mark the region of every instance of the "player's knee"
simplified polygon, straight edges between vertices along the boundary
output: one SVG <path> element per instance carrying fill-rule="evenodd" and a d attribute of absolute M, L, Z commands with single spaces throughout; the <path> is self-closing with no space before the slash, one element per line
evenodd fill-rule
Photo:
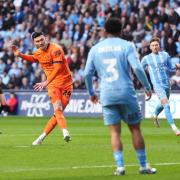
<path fill-rule="evenodd" d="M 69 102 L 69 100 L 65 99 L 66 100 L 62 99 L 62 103 L 63 111 L 65 109 Z"/>
<path fill-rule="evenodd" d="M 59 110 L 57 111 L 63 111 L 63 107 L 61 102 L 62 101 L 58 100 L 54 102 L 53 105 L 54 111 L 55 111 Z"/>
<path fill-rule="evenodd" d="M 129 129 L 131 133 L 137 132 L 140 133 L 141 132 L 140 127 L 140 123 L 138 123 L 136 124 L 128 125 Z"/>
<path fill-rule="evenodd" d="M 161 102 L 162 105 L 168 104 L 168 99 L 164 98 L 166 99 L 162 99 Z"/>

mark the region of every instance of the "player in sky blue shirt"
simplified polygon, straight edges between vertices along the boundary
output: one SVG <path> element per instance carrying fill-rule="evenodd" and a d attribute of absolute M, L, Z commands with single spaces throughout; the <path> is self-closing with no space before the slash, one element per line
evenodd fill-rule
<path fill-rule="evenodd" d="M 175 124 L 172 115 L 170 111 L 170 108 L 168 100 L 170 95 L 170 72 L 175 71 L 176 68 L 179 68 L 179 64 L 173 65 L 175 66 L 172 65 L 170 57 L 168 53 L 164 51 L 160 51 L 160 42 L 159 38 L 155 37 L 150 42 L 150 48 L 152 52 L 144 57 L 143 58 L 141 62 L 144 68 L 145 69 L 149 72 L 150 78 L 153 85 L 154 90 L 158 97 L 160 101 L 155 110 L 155 114 L 153 118 L 154 121 L 157 127 L 159 127 L 159 122 L 157 118 L 161 111 L 164 109 L 165 114 L 166 118 L 172 129 L 178 137 L 180 135 L 180 131 Z"/>
<path fill-rule="evenodd" d="M 121 175 L 125 174 L 125 171 L 123 157 L 123 152 L 121 138 L 121 120 L 124 120 L 128 125 L 132 135 L 133 143 L 135 149 L 137 154 L 138 159 L 140 163 L 140 168 L 139 172 L 142 173 L 151 174 L 156 173 L 156 169 L 149 166 L 146 159 L 146 154 L 144 140 L 140 128 L 140 124 L 142 117 L 140 109 L 138 103 L 137 98 L 131 77 L 131 67 L 134 72 L 144 87 L 149 100 L 151 96 L 151 89 L 147 79 L 144 71 L 141 65 L 135 48 L 132 43 L 127 41 L 120 38 L 119 37 L 121 30 L 121 23 L 119 19 L 115 18 L 111 18 L 106 21 L 105 26 L 105 30 L 106 38 L 91 48 L 88 57 L 85 69 L 85 78 L 86 86 L 91 97 L 91 99 L 94 103 L 98 102 L 98 98 L 93 88 L 92 78 L 96 69 L 100 80 L 100 101 L 102 105 L 103 109 L 103 116 L 105 125 L 109 126 L 111 134 L 111 141 L 114 157 L 117 163 L 117 168 L 114 175 Z"/>

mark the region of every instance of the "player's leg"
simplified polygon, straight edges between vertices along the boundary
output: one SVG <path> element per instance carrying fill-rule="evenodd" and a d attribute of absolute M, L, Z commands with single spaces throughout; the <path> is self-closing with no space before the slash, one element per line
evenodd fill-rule
<path fill-rule="evenodd" d="M 143 174 L 152 174 L 156 173 L 156 169 L 149 166 L 147 162 L 146 151 L 145 146 L 144 139 L 142 135 L 140 127 L 140 123 L 142 119 L 142 115 L 137 101 L 132 101 L 130 104 L 124 105 L 124 121 L 127 123 L 131 133 L 133 145 L 136 151 L 137 157 L 139 161 L 140 166 L 140 170 L 139 172 Z"/>
<path fill-rule="evenodd" d="M 65 88 L 64 94 L 60 92 L 60 90 L 56 88 L 50 89 L 49 88 L 48 93 L 51 99 L 52 105 L 53 103 L 54 112 L 54 116 L 51 117 L 51 118 L 46 125 L 44 131 L 32 144 L 33 145 L 40 145 L 47 135 L 56 127 L 57 124 L 57 122 L 62 130 L 64 138 L 65 141 L 68 142 L 72 139 L 71 138 L 67 129 L 66 121 L 64 115 L 63 116 L 63 111 L 67 105 L 69 101 L 71 94 L 72 90 L 72 86 L 68 86 L 70 87 Z"/>
<path fill-rule="evenodd" d="M 63 112 L 68 103 L 71 96 L 72 90 L 72 86 L 68 86 L 70 87 L 65 88 L 62 90 L 56 88 L 52 89 L 49 92 L 54 109 L 54 113 L 58 124 L 62 131 L 64 138 L 65 141 L 68 142 L 72 139 L 71 138 L 67 129 L 66 119 L 65 118 Z"/>
<path fill-rule="evenodd" d="M 0 104 L 2 105 L 6 105 L 6 100 L 4 96 L 4 94 L 0 94 Z"/>
<path fill-rule="evenodd" d="M 7 105 L 5 97 L 3 93 L 2 89 L 0 89 L 0 105 L 3 106 Z"/>
<path fill-rule="evenodd" d="M 119 124 L 115 125 L 111 125 L 109 126 L 110 130 L 111 138 L 111 143 L 113 151 L 114 158 L 116 162 L 117 168 L 114 174 L 117 175 L 124 175 L 125 173 L 124 161 L 123 152 L 123 147 L 121 139 L 121 125 Z"/>
<path fill-rule="evenodd" d="M 2 91 L 0 87 L 0 113 L 1 113 L 3 109 L 4 111 L 4 107 L 6 106 L 6 100 Z M 2 134 L 1 130 L 0 133 L 1 134 Z"/>
<path fill-rule="evenodd" d="M 46 125 L 44 129 L 44 134 L 45 132 L 46 136 L 56 127 L 57 123 L 57 121 L 55 115 L 53 115 Z"/>
<path fill-rule="evenodd" d="M 68 130 L 67 129 L 67 125 L 66 120 L 63 113 L 63 109 L 59 107 L 63 107 L 62 106 L 60 102 L 62 101 L 58 100 L 55 102 L 58 104 L 59 108 L 56 108 L 56 106 L 54 110 L 57 121 L 57 122 L 59 126 L 62 131 L 64 138 L 65 141 L 68 142 L 72 139 L 71 138 Z"/>
<path fill-rule="evenodd" d="M 51 131 L 56 127 L 57 123 L 56 117 L 54 116 L 53 115 L 46 125 L 44 130 L 42 134 L 34 141 L 33 141 L 32 145 L 40 145 L 42 142 Z"/>
<path fill-rule="evenodd" d="M 160 124 L 158 119 L 158 115 L 162 112 L 163 108 L 164 107 L 160 104 L 162 103 L 160 103 L 156 106 L 154 114 L 152 118 L 153 121 L 156 127 L 160 127 Z"/>
<path fill-rule="evenodd" d="M 103 108 L 104 124 L 109 126 L 111 137 L 111 142 L 114 158 L 116 162 L 117 167 L 114 173 L 116 175 L 124 175 L 125 173 L 124 163 L 123 152 L 123 147 L 121 139 L 121 126 L 120 121 L 121 117 L 119 112 L 118 105 L 113 105 L 111 106 L 104 106 Z"/>
<path fill-rule="evenodd" d="M 71 84 L 70 86 L 68 86 L 63 89 L 61 99 L 63 111 L 64 111 L 70 100 L 72 93 L 72 88 L 73 88 Z M 61 121 L 63 122 L 62 123 L 64 122 L 65 126 L 63 128 L 63 124 L 62 126 L 59 124 L 61 128 L 63 133 L 64 139 L 66 142 L 69 142 L 71 139 L 70 135 L 67 129 L 67 126 L 65 116 L 63 120 L 65 121 Z"/>
<path fill-rule="evenodd" d="M 152 119 L 156 127 L 160 127 L 160 124 L 158 119 L 158 115 L 162 112 L 163 108 L 163 106 L 160 101 L 155 108 L 154 114 L 153 115 L 151 119 Z M 160 93 L 161 95 L 162 89 L 160 88 L 155 88 L 155 91 L 158 97 L 159 97 Z"/>
<path fill-rule="evenodd" d="M 136 151 L 137 157 L 139 161 L 140 167 L 139 172 L 142 174 L 154 174 L 156 173 L 156 169 L 155 168 L 151 168 L 148 163 L 147 160 L 145 145 L 143 136 L 142 136 L 140 128 L 140 124 L 138 123 L 139 124 L 129 125 L 128 124 L 131 133 L 132 135 L 132 137 L 133 145 Z"/>
<path fill-rule="evenodd" d="M 155 110 L 155 116 L 158 117 L 158 115 L 162 112 L 163 108 L 163 107 L 160 102 L 156 107 Z"/>
<path fill-rule="evenodd" d="M 174 120 L 170 111 L 169 99 L 168 101 L 170 94 L 170 89 L 165 89 L 161 88 L 160 92 L 158 89 L 157 94 L 161 102 L 162 107 L 163 106 L 166 118 L 173 131 L 174 131 L 177 136 L 179 136 L 180 135 L 180 131 L 175 124 Z"/>
<path fill-rule="evenodd" d="M 179 136 L 180 135 L 180 131 L 175 124 L 174 120 L 170 111 L 170 107 L 168 99 L 165 98 L 161 100 L 162 105 L 163 105 L 166 118 L 173 131 L 174 131 L 177 136 Z"/>
<path fill-rule="evenodd" d="M 0 114 L 3 110 L 6 111 L 8 110 L 8 108 L 5 97 L 1 89 L 0 90 Z"/>

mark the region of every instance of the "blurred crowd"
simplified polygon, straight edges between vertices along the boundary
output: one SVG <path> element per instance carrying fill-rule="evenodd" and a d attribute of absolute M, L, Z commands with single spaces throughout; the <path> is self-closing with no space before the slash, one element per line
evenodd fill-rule
<path fill-rule="evenodd" d="M 41 67 L 36 63 L 31 64 L 13 55 L 10 49 L 10 45 L 13 41 L 19 47 L 22 53 L 32 54 L 35 49 L 30 36 L 33 31 L 43 31 L 47 36 L 50 41 L 58 43 L 63 48 L 73 75 L 74 89 L 85 89 L 84 78 L 84 69 L 89 49 L 96 43 L 103 38 L 103 27 L 107 18 L 113 16 L 120 18 L 122 23 L 123 28 L 121 36 L 126 39 L 135 43 L 139 53 L 140 59 L 146 54 L 150 53 L 149 46 L 149 41 L 154 36 L 160 37 L 161 48 L 170 54 L 172 62 L 177 62 L 180 57 L 180 0 L 13 0 L 1 0 L 0 3 L 0 86 L 5 89 L 32 89 L 35 83 L 45 80 L 46 76 L 42 71 Z M 178 71 L 171 77 L 172 89 L 180 90 L 180 71 Z M 94 86 L 97 91 L 99 88 L 99 81 L 94 75 Z M 134 76 L 134 82 L 137 89 L 141 89 L 141 85 Z"/>

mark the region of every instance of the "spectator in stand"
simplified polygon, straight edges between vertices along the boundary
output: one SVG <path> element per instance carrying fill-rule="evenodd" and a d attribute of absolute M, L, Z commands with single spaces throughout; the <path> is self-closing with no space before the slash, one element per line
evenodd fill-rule
<path fill-rule="evenodd" d="M 29 85 L 29 81 L 27 77 L 23 77 L 21 82 L 22 86 L 21 84 L 21 89 L 24 90 L 32 89 L 33 88 Z"/>
<path fill-rule="evenodd" d="M 164 24 L 164 23 L 168 21 L 168 15 L 167 15 L 164 7 L 162 7 L 159 12 L 159 21 Z"/>
<path fill-rule="evenodd" d="M 128 41 L 132 41 L 133 39 L 132 33 L 130 32 L 132 32 L 131 27 L 129 24 L 127 24 L 125 29 L 124 29 L 122 34 L 122 38 L 128 40 Z"/>
<path fill-rule="evenodd" d="M 160 46 L 163 51 L 165 48 L 165 44 L 167 40 L 166 34 L 164 30 L 162 32 L 161 30 L 160 39 Z"/>
<path fill-rule="evenodd" d="M 77 23 L 77 25 L 75 25 L 75 31 L 73 35 L 73 41 L 77 41 L 76 42 L 80 40 L 82 35 L 80 32 L 80 27 Z"/>
<path fill-rule="evenodd" d="M 141 55 L 140 58 L 140 59 L 146 55 L 150 53 L 149 45 L 147 41 L 143 40 L 141 43 L 141 48 L 139 48 L 139 54 Z"/>
<path fill-rule="evenodd" d="M 24 10 L 23 12 L 22 9 L 19 7 L 21 6 L 16 6 L 15 9 L 16 7 L 15 12 L 13 16 L 14 21 L 19 24 L 21 24 L 23 22 L 25 14 Z"/>
<path fill-rule="evenodd" d="M 3 89 L 7 89 L 7 86 L 3 83 L 2 78 L 1 76 L 0 78 L 0 87 Z"/>
<path fill-rule="evenodd" d="M 165 50 L 168 52 L 170 56 L 176 56 L 177 54 L 177 48 L 175 42 L 174 42 L 172 37 L 168 37 L 167 42 L 165 45 Z"/>
<path fill-rule="evenodd" d="M 10 77 L 5 70 L 2 74 L 0 72 L 0 77 L 2 78 L 2 82 L 6 87 L 7 89 L 8 87 L 8 85 L 10 81 Z"/>
<path fill-rule="evenodd" d="M 180 90 L 180 69 L 177 69 L 176 72 L 176 74 L 172 76 L 170 80 L 171 80 L 171 86 L 172 90 Z"/>
<path fill-rule="evenodd" d="M 179 59 L 180 57 L 180 37 L 179 35 L 178 41 L 175 42 L 178 55 Z"/>
<path fill-rule="evenodd" d="M 6 30 L 10 30 L 11 28 L 11 27 L 15 26 L 15 22 L 11 13 L 7 13 L 7 15 L 5 19 L 4 17 L 3 26 L 2 24 L 2 29 Z"/>
<path fill-rule="evenodd" d="M 158 17 L 155 17 L 153 20 L 153 30 L 157 29 L 158 31 L 162 31 L 163 27 L 163 24 L 160 22 Z"/>
<path fill-rule="evenodd" d="M 41 71 L 38 69 L 37 69 L 34 74 L 32 82 L 32 86 L 33 86 L 37 83 L 41 81 Z"/>
<path fill-rule="evenodd" d="M 171 37 L 171 29 L 169 23 L 165 22 L 164 25 L 164 30 L 167 37 Z"/>
<path fill-rule="evenodd" d="M 92 25 L 93 24 L 93 20 L 92 15 L 91 17 L 88 11 L 87 12 L 86 10 L 85 15 L 83 19 L 83 22 L 86 24 Z"/>
<path fill-rule="evenodd" d="M 21 71 L 20 70 L 18 67 L 18 64 L 14 62 L 12 65 L 11 69 L 9 70 L 8 74 L 10 77 L 13 73 L 17 79 L 17 77 L 18 77 Z"/>
<path fill-rule="evenodd" d="M 68 49 L 70 48 L 72 44 L 72 40 L 70 39 L 68 34 L 66 32 L 65 34 L 64 32 L 63 37 L 60 42 L 62 44 Z"/>
<path fill-rule="evenodd" d="M 8 111 L 10 115 L 15 115 L 17 112 L 18 100 L 16 95 L 13 91 L 10 95 L 9 99 L 7 99 L 7 101 Z"/>
<path fill-rule="evenodd" d="M 171 8 L 169 12 L 168 19 L 169 24 L 171 24 L 178 25 L 179 21 L 179 16 L 175 10 L 174 12 L 174 8 Z"/>
<path fill-rule="evenodd" d="M 6 67 L 6 64 L 4 63 L 2 59 L 0 59 L 0 74 L 1 74 L 5 71 Z"/>
<path fill-rule="evenodd" d="M 137 43 L 140 43 L 144 37 L 145 33 L 143 26 L 141 23 L 138 23 L 137 26 L 137 28 L 132 34 L 134 38 L 133 40 Z"/>
<path fill-rule="evenodd" d="M 139 12 L 138 13 L 138 20 L 137 18 L 138 22 L 139 22 L 143 24 L 145 23 L 145 14 L 146 16 L 145 9 L 144 8 L 140 8 Z"/>
<path fill-rule="evenodd" d="M 175 42 L 179 40 L 178 39 L 180 36 L 180 30 L 178 30 L 176 25 L 174 24 L 170 24 L 170 26 L 172 30 L 172 37 Z"/>
<path fill-rule="evenodd" d="M 113 16 L 119 18 L 121 17 L 121 10 L 119 6 L 117 5 L 119 4 L 115 4 L 114 7 L 113 12 Z"/>

